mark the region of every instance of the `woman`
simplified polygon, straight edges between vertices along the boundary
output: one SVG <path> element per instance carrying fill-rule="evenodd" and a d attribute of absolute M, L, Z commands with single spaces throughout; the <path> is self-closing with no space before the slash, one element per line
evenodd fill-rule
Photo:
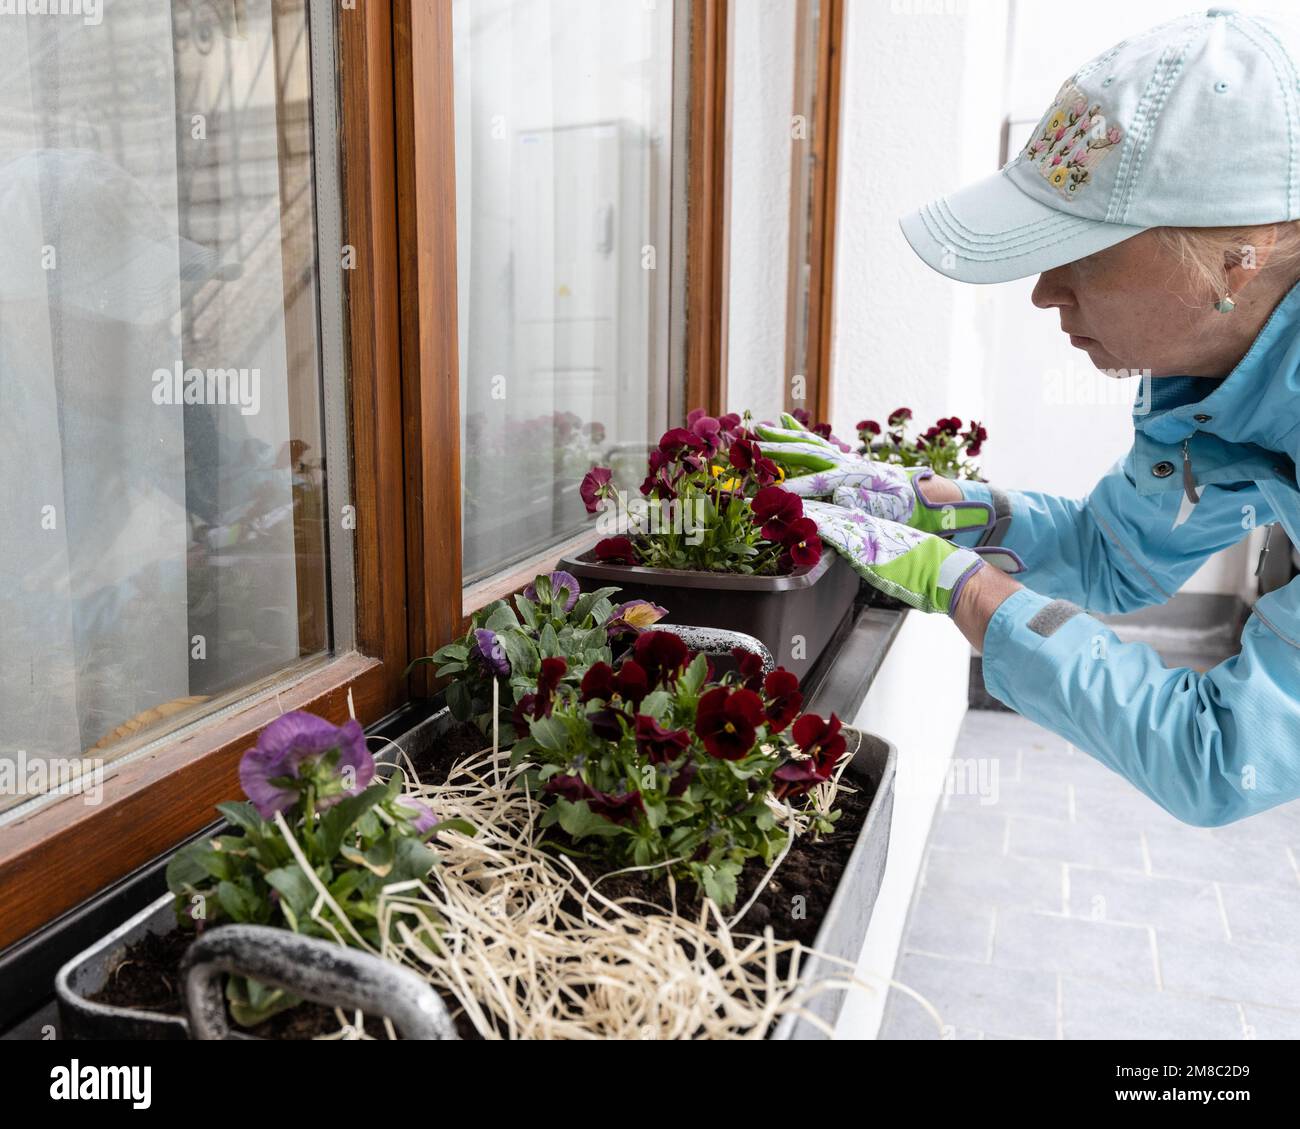
<path fill-rule="evenodd" d="M 1099 369 L 1150 374 L 1149 395 L 1140 396 L 1133 451 L 1082 501 L 998 489 L 852 459 L 804 432 L 767 428 L 765 449 L 798 471 L 788 484 L 806 497 L 825 539 L 849 557 L 867 581 L 925 611 L 946 612 L 983 656 L 986 684 L 996 697 L 1095 756 L 1181 820 L 1206 827 L 1228 823 L 1300 796 L 1300 579 L 1259 599 L 1244 631 L 1241 653 L 1205 674 L 1166 668 L 1149 646 L 1124 643 L 1084 610 L 1120 612 L 1166 601 L 1208 556 L 1240 541 L 1257 524 L 1278 521 L 1300 545 L 1300 230 L 1300 35 L 1271 22 L 1217 9 L 1160 26 L 1103 54 L 1067 81 L 1023 151 L 999 173 L 904 218 L 903 233 L 926 264 L 959 281 L 990 283 L 1041 274 L 1032 301 L 1059 316 L 1061 328 Z M 991 549 L 1020 579 L 988 566 Z"/>

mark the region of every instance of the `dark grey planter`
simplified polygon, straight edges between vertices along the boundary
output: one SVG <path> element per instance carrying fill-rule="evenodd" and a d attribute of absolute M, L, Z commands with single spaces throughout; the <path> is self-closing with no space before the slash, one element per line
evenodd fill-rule
<path fill-rule="evenodd" d="M 820 926 L 813 947 L 817 953 L 849 962 L 850 968 L 816 956 L 806 961 L 799 980 L 805 986 L 824 980 L 849 978 L 860 955 L 885 870 L 895 794 L 897 751 L 893 745 L 879 737 L 845 727 L 850 749 L 855 735 L 860 741 L 844 776 L 861 786 L 874 786 L 875 791 L 867 816 L 828 910 Z M 806 1010 L 833 1027 L 843 1008 L 848 989 L 834 989 L 818 992 L 805 1006 Z M 789 1014 L 778 1025 L 770 1038 L 799 1040 L 824 1039 L 827 1035 L 801 1015 Z"/>
<path fill-rule="evenodd" d="M 285 968 L 272 951 L 312 972 L 312 960 L 326 961 L 327 980 L 309 975 L 283 986 L 322 1003 L 361 1008 L 371 1014 L 388 1014 L 415 1038 L 455 1037 L 425 1033 L 416 1028 L 423 1016 L 432 1031 L 445 1030 L 446 1014 L 436 993 L 417 975 L 357 951 L 268 928 L 229 926 L 211 930 L 204 939 L 204 948 L 187 956 L 187 970 L 199 965 L 199 973 L 188 983 L 192 1012 L 204 996 L 208 1001 L 200 1026 L 207 1037 L 252 1038 L 239 1032 L 224 1033 L 224 1015 L 213 1018 L 219 996 L 219 972 L 236 970 L 274 981 Z M 897 753 L 892 745 L 877 736 L 846 728 L 852 759 L 845 776 L 859 786 L 875 788 L 864 825 L 813 944 L 818 953 L 854 963 L 860 955 L 885 868 L 894 800 Z M 101 989 L 129 945 L 149 933 L 166 934 L 176 927 L 171 895 L 164 896 L 64 965 L 55 981 L 64 1038 L 178 1040 L 191 1036 L 191 1024 L 186 1018 L 98 1004 L 89 999 Z M 830 1026 L 838 1020 L 846 995 L 844 988 L 816 993 L 805 1008 Z M 850 969 L 819 957 L 808 958 L 799 978 L 803 985 L 852 975 Z M 774 1029 L 772 1039 L 821 1039 L 825 1034 L 801 1015 L 788 1015 Z M 350 994 L 344 989 L 368 960 L 397 975 L 386 987 L 362 986 Z M 299 952 L 292 942 L 307 942 L 317 953 Z M 410 1004 L 428 994 L 437 1003 Z M 226 945 L 221 935 L 234 935 L 238 945 Z"/>
<path fill-rule="evenodd" d="M 622 590 L 617 600 L 647 599 L 667 609 L 664 626 L 684 624 L 742 632 L 758 638 L 779 664 L 802 678 L 811 669 L 853 607 L 861 581 L 846 560 L 827 546 L 818 564 L 785 576 L 757 576 L 655 568 L 602 563 L 594 559 L 594 551 L 561 559 L 558 567 L 578 577 L 584 589 L 615 585 Z M 801 640 L 798 657 L 795 653 L 795 641 Z"/>
<path fill-rule="evenodd" d="M 188 1018 L 97 1003 L 90 998 L 101 990 L 131 944 L 149 934 L 167 934 L 177 927 L 172 896 L 168 893 L 63 966 L 56 977 L 55 987 L 64 1038 L 87 1040 L 180 1040 L 185 1038 L 251 1040 L 255 1037 L 228 1029 L 222 985 L 225 973 L 249 975 L 318 1003 L 389 1017 L 406 1039 L 457 1039 L 454 1025 L 439 994 L 414 972 L 364 952 L 265 926 L 229 925 L 208 930 L 190 946 L 183 963 Z"/>

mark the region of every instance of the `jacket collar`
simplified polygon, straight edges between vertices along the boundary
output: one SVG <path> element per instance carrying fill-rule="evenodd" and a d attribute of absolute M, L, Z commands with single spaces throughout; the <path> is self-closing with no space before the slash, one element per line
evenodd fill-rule
<path fill-rule="evenodd" d="M 1176 444 L 1202 430 L 1234 443 L 1253 444 L 1300 462 L 1300 283 L 1296 284 L 1281 300 L 1240 362 L 1224 380 L 1190 377 L 1152 378 L 1149 407 L 1140 400 L 1133 417 L 1136 429 L 1159 443 Z"/>

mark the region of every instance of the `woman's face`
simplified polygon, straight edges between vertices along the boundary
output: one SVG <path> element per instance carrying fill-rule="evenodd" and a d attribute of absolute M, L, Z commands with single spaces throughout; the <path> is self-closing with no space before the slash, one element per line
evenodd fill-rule
<path fill-rule="evenodd" d="M 1150 371 L 1153 376 L 1184 375 L 1225 376 L 1243 355 L 1272 307 L 1252 327 L 1254 303 L 1241 302 L 1231 314 L 1220 314 L 1213 306 L 1214 299 L 1198 295 L 1187 267 L 1160 240 L 1154 231 L 1147 231 L 1103 251 L 1042 274 L 1033 292 L 1033 303 L 1043 309 L 1057 309 L 1062 330 L 1070 335 L 1071 344 L 1087 353 L 1098 370 Z"/>

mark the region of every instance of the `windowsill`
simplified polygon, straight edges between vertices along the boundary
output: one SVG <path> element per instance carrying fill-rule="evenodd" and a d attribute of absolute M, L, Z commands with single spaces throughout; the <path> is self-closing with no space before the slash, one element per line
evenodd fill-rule
<path fill-rule="evenodd" d="M 0 983 L 31 986 L 30 992 L 10 992 L 0 1013 L 0 1033 L 51 1004 L 54 974 L 64 962 L 165 892 L 164 870 L 174 848 L 76 906 L 53 923 L 0 952 Z M 827 716 L 832 712 L 849 724 L 856 716 L 904 621 L 906 609 L 861 596 L 826 650 L 804 680 L 808 708 Z M 367 729 L 368 736 L 385 736 L 410 753 L 436 742 L 452 724 L 449 713 L 438 698 L 412 703 Z M 190 837 L 209 834 L 220 824 L 215 822 Z"/>

